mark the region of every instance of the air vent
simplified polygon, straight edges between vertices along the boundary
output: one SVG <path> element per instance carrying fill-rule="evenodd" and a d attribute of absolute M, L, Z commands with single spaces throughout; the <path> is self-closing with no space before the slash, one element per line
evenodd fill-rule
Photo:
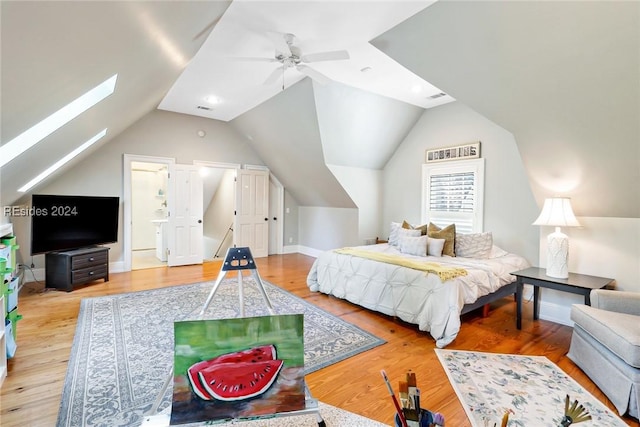
<path fill-rule="evenodd" d="M 435 94 L 428 97 L 430 99 L 436 99 L 441 97 L 446 96 L 446 94 L 442 92 Z"/>
<path fill-rule="evenodd" d="M 205 106 L 200 106 L 200 105 L 196 107 L 199 109 L 210 111 L 214 109 L 213 108 Z"/>

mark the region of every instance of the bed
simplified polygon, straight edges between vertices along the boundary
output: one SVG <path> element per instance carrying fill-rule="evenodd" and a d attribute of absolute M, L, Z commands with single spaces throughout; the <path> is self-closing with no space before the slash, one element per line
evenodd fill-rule
<path fill-rule="evenodd" d="M 514 294 L 517 302 L 518 328 L 520 323 L 522 290 L 518 288 L 515 276 L 509 273 L 529 267 L 529 263 L 521 256 L 504 251 L 494 245 L 486 258 L 478 258 L 442 256 L 420 256 L 407 254 L 396 245 L 384 243 L 353 248 L 358 255 L 332 250 L 321 253 L 314 262 L 307 277 L 307 284 L 311 291 L 325 293 L 375 311 L 418 325 L 419 329 L 430 333 L 435 340 L 437 347 L 444 348 L 456 338 L 461 326 L 460 316 L 493 301 Z M 434 272 L 426 272 L 395 263 L 383 262 L 376 258 L 405 259 L 409 262 L 434 263 L 444 268 L 463 269 L 467 274 L 443 280 Z M 371 253 L 371 260 L 366 253 Z"/>

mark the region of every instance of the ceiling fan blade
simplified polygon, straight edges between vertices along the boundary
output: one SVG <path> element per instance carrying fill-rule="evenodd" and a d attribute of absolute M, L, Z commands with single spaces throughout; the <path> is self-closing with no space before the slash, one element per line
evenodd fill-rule
<path fill-rule="evenodd" d="M 267 63 L 278 62 L 277 59 L 273 58 L 255 57 L 229 57 L 227 58 L 231 61 L 246 62 L 262 62 Z"/>
<path fill-rule="evenodd" d="M 263 85 L 271 85 L 277 82 L 284 72 L 284 71 L 281 66 L 277 68 L 272 71 L 272 72 L 263 83 Z"/>
<path fill-rule="evenodd" d="M 309 63 L 314 62 L 351 59 L 348 51 L 344 50 L 340 50 L 338 51 L 331 51 L 315 53 L 305 55 L 301 58 L 303 62 Z"/>
<path fill-rule="evenodd" d="M 287 35 L 282 33 L 274 32 L 267 32 L 267 35 L 274 45 L 276 52 L 282 54 L 287 57 L 291 56 L 291 52 L 290 48 L 285 39 Z"/>
<path fill-rule="evenodd" d="M 314 69 L 303 64 L 299 64 L 301 65 L 296 66 L 297 70 L 311 78 L 321 84 L 327 84 L 331 82 L 331 79 Z"/>

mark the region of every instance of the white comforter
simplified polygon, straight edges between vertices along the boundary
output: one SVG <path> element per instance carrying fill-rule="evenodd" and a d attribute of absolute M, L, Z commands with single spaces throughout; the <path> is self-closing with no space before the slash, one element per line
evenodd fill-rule
<path fill-rule="evenodd" d="M 518 255 L 510 254 L 491 259 L 477 259 L 457 257 L 417 257 L 400 253 L 396 247 L 385 244 L 379 244 L 360 247 L 364 249 L 400 255 L 411 258 L 465 268 L 469 274 L 444 282 L 436 275 L 408 268 L 330 251 L 322 253 L 313 264 L 307 278 L 307 284 L 311 290 L 333 295 L 372 310 L 396 317 L 413 324 L 417 324 L 420 330 L 428 331 L 436 341 L 437 347 L 443 348 L 454 340 L 460 329 L 460 314 L 464 304 L 473 303 L 480 297 L 488 294 L 517 279 L 509 273 L 528 267 L 528 262 Z"/>

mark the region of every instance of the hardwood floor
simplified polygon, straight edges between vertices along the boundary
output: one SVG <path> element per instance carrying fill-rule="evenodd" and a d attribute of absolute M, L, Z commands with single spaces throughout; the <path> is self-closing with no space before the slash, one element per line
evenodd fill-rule
<path fill-rule="evenodd" d="M 464 427 L 470 424 L 434 352 L 434 340 L 416 327 L 329 296 L 308 291 L 305 278 L 314 259 L 300 254 L 265 257 L 256 261 L 261 277 L 354 324 L 388 341 L 383 345 L 308 375 L 306 381 L 314 397 L 324 402 L 391 425 L 395 411 L 379 372 L 385 369 L 393 384 L 410 369 L 416 372 L 424 407 L 444 414 L 448 427 Z M 76 288 L 71 293 L 44 289 L 43 284 L 31 283 L 25 285 L 19 296 L 18 308 L 24 319 L 17 322 L 18 349 L 15 357 L 9 360 L 9 371 L 1 390 L 0 423 L 3 427 L 16 426 L 55 426 L 81 298 L 136 291 L 215 279 L 221 267 L 220 260 L 197 266 L 138 270 L 134 272 L 111 274 L 109 283 L 98 282 Z M 571 328 L 546 321 L 532 321 L 532 304 L 525 304 L 522 331 L 515 328 L 515 305 L 510 297 L 492 305 L 491 314 L 484 319 L 478 311 L 463 316 L 462 328 L 456 340 L 446 348 L 546 356 L 615 412 L 611 404 L 588 378 L 566 357 L 571 335 Z M 627 417 L 625 421 L 631 426 L 640 427 L 638 421 Z"/>

